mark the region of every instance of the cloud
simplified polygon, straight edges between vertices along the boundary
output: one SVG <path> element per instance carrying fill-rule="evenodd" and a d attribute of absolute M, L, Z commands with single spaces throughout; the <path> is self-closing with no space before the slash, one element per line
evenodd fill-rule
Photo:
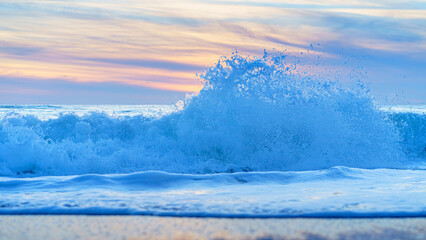
<path fill-rule="evenodd" d="M 319 1 L 313 0 L 290 0 L 286 1 L 280 0 L 266 0 L 268 1 L 255 0 L 251 1 L 243 0 L 214 1 L 208 0 L 209 3 L 214 4 L 235 5 L 242 6 L 265 7 L 275 8 L 298 9 L 327 9 L 350 8 L 378 9 L 426 9 L 426 6 L 423 1 L 415 1 L 415 0 L 400 2 L 402 1 L 376 0 L 377 1 L 361 0 L 344 1 L 328 0 Z"/>
<path fill-rule="evenodd" d="M 343 32 L 361 38 L 369 38 L 382 39 L 387 41 L 404 42 L 418 42 L 426 40 L 422 34 L 416 32 L 417 29 L 410 28 L 409 26 L 417 25 L 415 21 L 411 20 L 399 20 L 397 21 L 393 19 L 381 17 L 368 16 L 364 16 L 353 14 L 325 13 L 314 13 L 317 19 L 321 20 L 320 25 L 329 27 L 338 32 Z"/>
<path fill-rule="evenodd" d="M 185 93 L 173 91 L 156 89 L 140 86 L 129 85 L 115 82 L 89 83 L 74 82 L 62 79 L 41 79 L 19 78 L 0 76 L 0 104 L 49 104 L 53 103 L 60 104 L 85 104 L 89 102 L 93 104 L 150 104 L 154 103 L 165 104 L 172 104 L 184 97 Z"/>
<path fill-rule="evenodd" d="M 44 50 L 43 48 L 26 46 L 0 46 L 0 54 L 2 53 L 4 54 L 22 56 L 28 56 L 33 55 L 44 52 Z"/>
<path fill-rule="evenodd" d="M 60 102 L 62 93 L 66 94 L 66 88 L 71 89 L 76 94 L 88 92 L 104 96 L 117 94 L 125 98 L 125 92 L 137 95 L 132 89 L 167 89 L 175 91 L 158 90 L 155 94 L 149 90 L 146 95 L 168 98 L 168 94 L 195 90 L 200 87 L 200 81 L 194 75 L 212 65 L 223 55 L 227 55 L 236 50 L 243 55 L 261 55 L 264 49 L 281 48 L 297 52 L 313 43 L 321 43 L 321 53 L 337 58 L 348 55 L 361 60 L 365 59 L 378 83 L 382 84 L 385 80 L 393 84 L 389 88 L 405 88 L 414 93 L 417 89 L 414 83 L 424 80 L 426 56 L 426 29 L 425 4 L 419 1 L 398 2 L 381 0 L 373 2 L 365 0 L 352 0 L 344 2 L 335 0 L 317 1 L 311 0 L 223 1 L 191 0 L 169 1 L 148 1 L 130 0 L 125 3 L 118 1 L 47 1 L 5 0 L 0 3 L 0 76 L 9 76 L 15 83 L 2 90 L 3 100 L 5 89 L 24 89 L 29 96 L 32 89 L 51 89 L 49 93 L 61 92 L 56 97 Z M 95 100 L 86 93 L 85 97 L 89 103 Z M 406 80 L 399 78 L 409 70 Z M 387 69 L 396 69 L 392 76 Z M 7 86 L 3 77 L 1 87 Z M 22 86 L 17 85 L 23 79 Z"/>
<path fill-rule="evenodd" d="M 195 64 L 191 64 L 169 61 L 165 60 L 145 59 L 129 59 L 107 58 L 78 58 L 76 59 L 87 61 L 106 63 L 123 65 L 140 67 L 160 69 L 171 70 L 181 71 L 198 72 L 203 70 L 207 67 Z"/>
<path fill-rule="evenodd" d="M 65 1 L 57 1 L 53 2 L 44 2 L 40 3 L 34 2 L 29 3 L 9 2 L 0 3 L 0 12 L 5 16 L 11 16 L 15 17 L 20 16 L 36 16 L 40 17 L 53 16 L 64 18 L 63 17 L 84 20 L 111 20 L 116 21 L 122 19 L 142 21 L 165 25 L 175 25 L 198 26 L 202 23 L 200 21 L 190 17 L 178 16 L 167 16 L 149 13 L 149 9 L 138 9 L 138 11 L 134 11 L 131 7 L 123 9 L 115 8 L 109 4 L 96 4 L 98 5 L 79 3 L 72 3 Z"/>

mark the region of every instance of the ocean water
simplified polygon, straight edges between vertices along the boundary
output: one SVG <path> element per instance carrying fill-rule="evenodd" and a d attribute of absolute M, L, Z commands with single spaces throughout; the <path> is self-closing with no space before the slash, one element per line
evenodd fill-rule
<path fill-rule="evenodd" d="M 267 217 L 316 216 L 426 216 L 426 105 L 400 106 L 378 105 L 366 87 L 359 81 L 349 85 L 308 76 L 286 61 L 284 55 L 274 54 L 258 58 L 242 57 L 236 54 L 222 60 L 199 76 L 206 84 L 200 93 L 174 105 L 143 105 L 139 106 L 107 105 L 96 106 L 34 105 L 0 105 L 0 214 L 135 214 L 181 216 Z"/>

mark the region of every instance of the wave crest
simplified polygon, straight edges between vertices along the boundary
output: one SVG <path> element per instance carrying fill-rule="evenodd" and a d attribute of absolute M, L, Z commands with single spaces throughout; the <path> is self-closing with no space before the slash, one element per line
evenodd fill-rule
<path fill-rule="evenodd" d="M 200 93 L 186 100 L 182 110 L 157 119 L 139 116 L 133 117 L 112 117 L 98 112 L 83 116 L 67 114 L 54 119 L 41 120 L 33 116 L 8 115 L 0 120 L 0 175 L 32 174 L 41 175 L 58 175 L 96 173 L 122 173 L 147 170 L 157 170 L 182 173 L 202 173 L 244 171 L 309 170 L 341 166 L 364 168 L 377 168 L 382 167 L 401 168 L 407 158 L 407 151 L 421 151 L 424 146 L 424 119 L 419 123 L 422 142 L 406 146 L 400 142 L 410 143 L 410 132 L 403 136 L 399 133 L 401 126 L 395 123 L 396 115 L 391 116 L 377 109 L 367 88 L 360 82 L 347 87 L 340 83 L 326 80 L 307 74 L 304 68 L 287 61 L 284 54 L 275 52 L 261 57 L 243 57 L 237 54 L 221 59 L 216 66 L 212 67 L 199 76 L 206 83 Z"/>

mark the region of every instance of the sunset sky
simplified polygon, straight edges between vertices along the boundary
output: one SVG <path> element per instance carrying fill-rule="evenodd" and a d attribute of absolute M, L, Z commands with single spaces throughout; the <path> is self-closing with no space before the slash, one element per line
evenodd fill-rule
<path fill-rule="evenodd" d="M 265 49 L 284 49 L 297 52 L 313 44 L 324 57 L 324 63 L 330 59 L 345 59 L 351 62 L 350 67 L 360 66 L 366 71 L 365 80 L 379 101 L 404 104 L 426 104 L 426 1 L 339 1 L 335 0 L 319 1 L 302 0 L 284 1 L 267 0 L 263 1 L 206 1 L 139 1 L 135 0 L 119 1 L 104 0 L 86 1 L 58 0 L 50 1 L 1 0 L 0 5 L 0 104 L 170 104 L 184 97 L 186 93 L 200 90 L 203 84 L 194 75 L 216 63 L 220 56 L 229 55 L 236 50 L 243 55 L 262 55 Z"/>

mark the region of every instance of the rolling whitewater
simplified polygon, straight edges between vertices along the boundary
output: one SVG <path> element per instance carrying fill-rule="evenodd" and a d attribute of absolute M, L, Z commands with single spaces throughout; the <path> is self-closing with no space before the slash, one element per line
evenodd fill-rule
<path fill-rule="evenodd" d="M 200 92 L 175 105 L 107 106 L 23 105 L 0 105 L 0 214 L 135 214 L 177 216 L 265 217 L 319 216 L 325 217 L 390 216 L 426 216 L 426 110 L 426 106 L 381 106 L 376 103 L 368 88 L 360 81 L 345 83 L 324 80 L 323 77 L 308 74 L 303 66 L 287 61 L 286 54 L 272 53 L 259 58 L 234 55 L 220 60 L 216 65 L 199 75 L 205 86 Z"/>

